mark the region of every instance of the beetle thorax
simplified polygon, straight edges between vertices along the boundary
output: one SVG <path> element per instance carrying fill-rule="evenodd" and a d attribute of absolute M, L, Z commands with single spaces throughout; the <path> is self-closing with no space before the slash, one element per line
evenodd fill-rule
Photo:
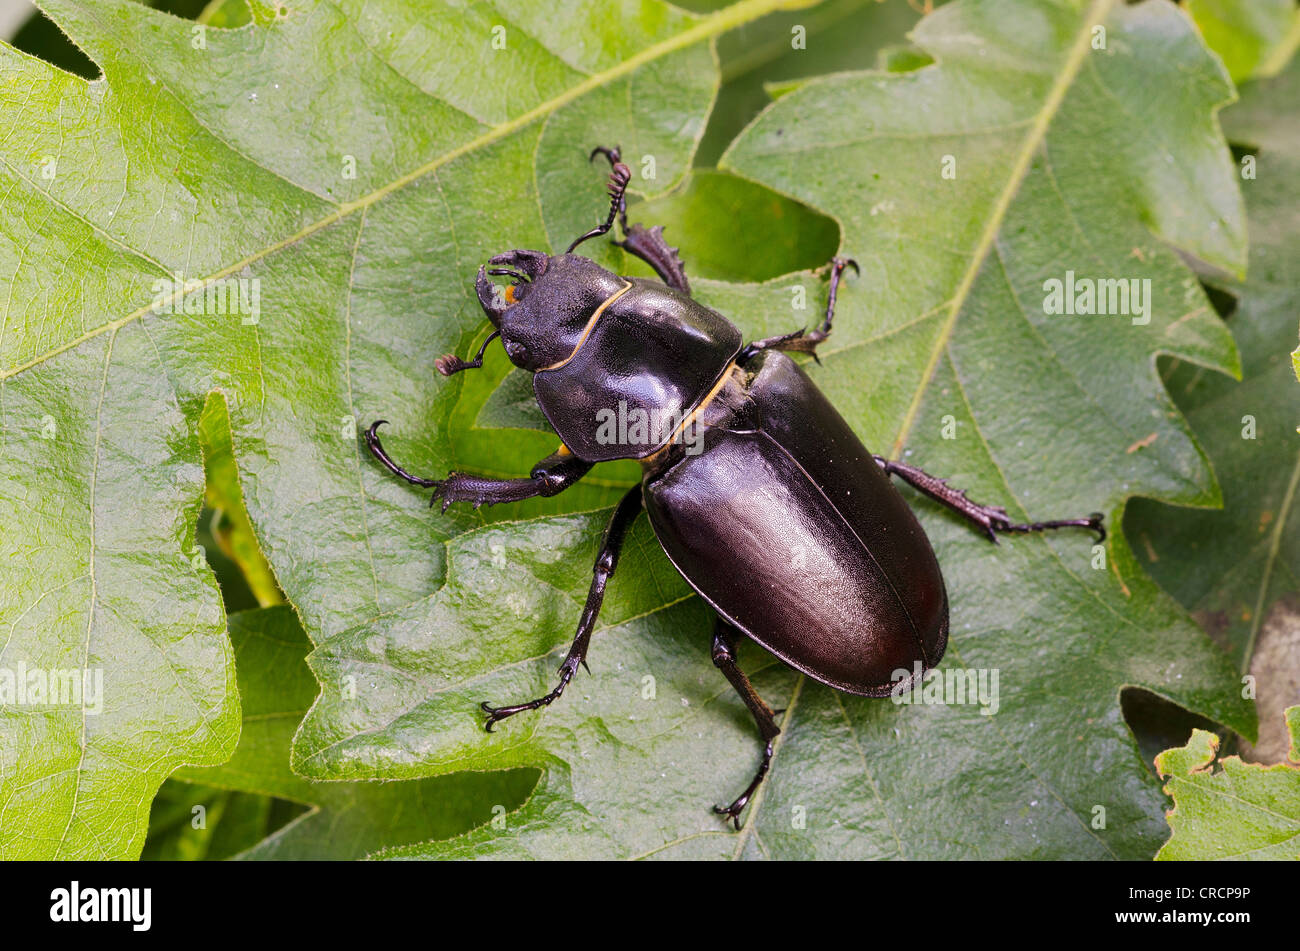
<path fill-rule="evenodd" d="M 545 415 L 570 450 L 584 460 L 594 461 L 618 458 L 645 458 L 658 450 L 679 431 L 683 422 L 712 393 L 739 350 L 742 341 L 738 329 L 719 313 L 658 282 L 633 278 L 624 280 L 619 290 L 594 310 L 576 347 L 555 364 L 534 373 L 534 392 Z"/>
<path fill-rule="evenodd" d="M 545 271 L 533 281 L 510 289 L 514 299 L 501 315 L 499 326 L 506 351 L 513 363 L 526 370 L 535 371 L 554 366 L 569 358 L 577 348 L 595 312 L 628 284 L 622 278 L 581 256 L 566 254 L 549 258 Z"/>

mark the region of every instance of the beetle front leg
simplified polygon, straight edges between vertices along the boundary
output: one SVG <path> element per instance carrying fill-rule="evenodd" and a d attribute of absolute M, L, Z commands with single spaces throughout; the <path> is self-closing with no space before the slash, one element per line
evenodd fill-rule
<path fill-rule="evenodd" d="M 663 283 L 689 296 L 692 293 L 678 249 L 668 245 L 663 237 L 663 225 L 658 225 L 647 228 L 637 223 L 628 224 L 625 197 L 619 196 L 618 220 L 625 240 L 612 243 L 648 263 Z M 621 165 L 621 154 L 618 148 L 596 147 L 589 156 L 592 160 L 598 154 L 602 155 L 614 166 Z"/>
<path fill-rule="evenodd" d="M 387 421 L 378 419 L 365 433 L 366 443 L 373 456 L 391 472 L 413 485 L 434 489 L 430 502 L 430 508 L 441 499 L 443 512 L 454 502 L 469 502 L 475 507 L 556 495 L 581 479 L 592 468 L 592 464 L 578 458 L 564 448 L 536 463 L 527 478 L 501 479 L 454 472 L 441 480 L 413 476 L 389 458 L 380 441 L 376 430 Z"/>
<path fill-rule="evenodd" d="M 931 475 L 918 468 L 874 455 L 877 463 L 889 474 L 898 476 L 924 494 L 980 526 L 992 542 L 997 543 L 997 533 L 1024 533 L 1071 527 L 1087 528 L 1098 533 L 1098 542 L 1104 541 L 1106 535 L 1102 513 L 1092 513 L 1087 517 L 1027 523 L 1013 523 L 1004 507 L 980 505 L 967 498 L 964 490 L 958 490 L 948 486 L 945 480 Z"/>
<path fill-rule="evenodd" d="M 609 521 L 593 570 L 593 577 L 584 609 L 573 641 L 566 657 L 559 670 L 560 680 L 556 687 L 544 696 L 528 702 L 511 706 L 495 707 L 484 701 L 480 707 L 486 715 L 485 729 L 491 733 L 496 723 L 513 715 L 547 706 L 560 697 L 580 665 L 586 666 L 585 660 L 594 626 L 603 602 L 606 585 L 614 572 L 627 531 L 640 512 L 642 505 L 641 487 L 638 485 L 629 490 L 620 501 Z"/>
<path fill-rule="evenodd" d="M 838 288 L 843 271 L 848 267 L 852 267 L 856 274 L 861 274 L 858 265 L 853 259 L 834 257 L 831 262 L 831 272 L 826 313 L 821 325 L 811 331 L 804 329 L 755 341 L 746 345 L 737 359 L 742 364 L 755 354 L 763 350 L 773 349 L 809 353 L 817 360 L 816 347 L 827 339 L 831 331 L 836 305 Z"/>
<path fill-rule="evenodd" d="M 773 754 L 773 744 L 781 729 L 776 724 L 774 711 L 763 701 L 746 676 L 738 667 L 735 653 L 737 640 L 740 633 L 735 627 L 719 618 L 716 623 L 712 647 L 712 659 L 744 701 L 755 721 L 764 744 L 761 763 L 753 779 L 741 795 L 728 806 L 714 806 L 715 813 L 729 817 L 737 831 L 741 828 L 739 817 L 763 781 L 769 769 Z"/>

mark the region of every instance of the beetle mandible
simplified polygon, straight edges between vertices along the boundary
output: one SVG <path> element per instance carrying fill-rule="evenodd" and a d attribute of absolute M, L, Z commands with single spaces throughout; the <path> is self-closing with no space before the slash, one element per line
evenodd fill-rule
<path fill-rule="evenodd" d="M 414 485 L 434 489 L 430 503 L 487 505 L 555 495 L 577 482 L 598 462 L 622 457 L 640 460 L 644 477 L 615 506 L 596 559 L 587 601 L 554 690 L 534 700 L 509 706 L 482 705 L 488 732 L 503 719 L 552 704 L 584 663 L 590 638 L 626 533 L 643 508 L 665 553 L 692 588 L 716 610 L 711 659 L 741 697 L 757 724 L 764 750 L 752 782 L 730 805 L 713 807 L 740 829 L 740 816 L 768 772 L 779 727 L 774 714 L 736 663 L 737 642 L 746 636 L 791 666 L 825 685 L 853 694 L 880 698 L 911 683 L 892 676 L 898 669 L 926 672 L 942 659 L 948 638 L 948 599 L 938 563 L 922 527 L 889 477 L 895 476 L 974 523 L 995 543 L 998 534 L 1082 526 L 1105 537 L 1102 515 L 1016 524 L 1002 507 L 981 505 L 916 467 L 872 454 L 787 351 L 813 354 L 831 332 L 838 286 L 852 260 L 836 256 L 830 264 L 826 312 L 820 326 L 747 343 L 727 318 L 693 299 L 682 261 L 661 230 L 627 222 L 625 192 L 632 175 L 616 148 L 597 147 L 589 157 L 603 156 L 611 163 L 609 216 L 559 255 L 521 248 L 493 256 L 477 273 L 476 295 L 494 329 L 472 361 L 446 354 L 435 362 L 443 376 L 482 366 L 485 348 L 499 336 L 511 363 L 533 374 L 534 396 L 562 441 L 558 450 L 535 465 L 527 478 L 501 479 L 451 472 L 443 480 L 412 476 L 385 454 L 375 421 L 365 433 L 368 448 L 387 469 Z M 583 241 L 608 233 L 617 219 L 625 240 L 615 243 L 649 264 L 661 280 L 619 276 L 573 252 Z M 621 403 L 665 424 L 638 441 L 603 438 L 598 422 Z M 511 279 L 501 299 L 489 275 Z"/>

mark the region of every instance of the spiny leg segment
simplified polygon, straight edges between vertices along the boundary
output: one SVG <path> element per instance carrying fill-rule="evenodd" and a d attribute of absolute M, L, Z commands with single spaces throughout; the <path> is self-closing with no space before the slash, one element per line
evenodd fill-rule
<path fill-rule="evenodd" d="M 668 245 L 663 237 L 663 225 L 657 225 L 647 228 L 637 223 L 628 224 L 625 197 L 620 196 L 617 217 L 625 240 L 612 242 L 649 264 L 665 284 L 688 295 L 692 293 L 678 249 Z M 596 147 L 589 156 L 592 160 L 597 155 L 603 155 L 615 169 L 628 167 L 621 164 L 621 154 L 618 148 Z"/>

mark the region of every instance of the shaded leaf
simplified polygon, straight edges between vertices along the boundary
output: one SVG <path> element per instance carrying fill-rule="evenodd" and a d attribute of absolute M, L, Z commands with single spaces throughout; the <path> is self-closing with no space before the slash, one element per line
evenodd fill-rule
<path fill-rule="evenodd" d="M 828 0 L 809 9 L 779 13 L 745 25 L 723 36 L 718 45 L 723 84 L 697 156 L 696 165 L 714 166 L 730 142 L 766 106 L 773 95 L 772 83 L 797 85 L 810 76 L 871 66 L 878 47 L 898 40 L 915 25 L 920 13 L 910 3 L 873 0 Z"/>
<path fill-rule="evenodd" d="M 304 810 L 296 803 L 256 794 L 239 792 L 183 782 L 169 781 L 163 784 L 153 802 L 148 835 L 140 856 L 142 860 L 171 861 L 223 860 L 254 847 L 263 839 Z"/>
<path fill-rule="evenodd" d="M 210 522 L 214 545 L 237 567 L 241 578 L 255 598 L 258 606 L 267 607 L 285 601 L 273 573 L 260 548 L 245 508 L 236 463 L 230 441 L 229 421 L 225 400 L 210 397 L 200 418 L 199 434 L 204 456 L 205 478 L 204 500 L 213 515 Z"/>
<path fill-rule="evenodd" d="M 1300 563 L 1300 524 L 1295 515 L 1297 483 L 1300 479 L 1300 388 L 1293 386 L 1286 351 L 1300 305 L 1294 276 L 1300 266 L 1300 224 L 1295 211 L 1300 198 L 1300 163 L 1286 141 L 1277 141 L 1272 131 L 1294 127 L 1300 119 L 1300 67 L 1292 66 L 1282 77 L 1245 86 L 1241 102 L 1225 112 L 1224 123 L 1232 140 L 1256 147 L 1252 176 L 1243 180 L 1252 239 L 1247 281 L 1217 283 L 1237 300 L 1230 322 L 1241 352 L 1244 379 L 1239 383 L 1186 364 L 1175 367 L 1166 382 L 1212 460 L 1225 491 L 1222 511 L 1174 511 L 1151 502 L 1134 503 L 1128 522 L 1140 556 L 1154 577 L 1230 648 L 1240 669 L 1247 670 L 1263 622 L 1277 599 L 1300 593 L 1294 567 Z M 1276 716 L 1284 705 L 1279 697 Z"/>
<path fill-rule="evenodd" d="M 1252 238 L 1247 282 L 1218 282 L 1234 303 L 1230 323 L 1242 353 L 1243 379 L 1239 384 L 1190 366 L 1174 366 L 1166 382 L 1206 447 L 1225 490 L 1225 509 L 1213 512 L 1174 511 L 1150 501 L 1134 504 L 1126 524 L 1146 567 L 1234 657 L 1250 695 L 1257 698 L 1261 725 L 1258 742 L 1242 751 L 1248 759 L 1272 763 L 1284 755 L 1287 739 L 1281 724 L 1282 710 L 1300 697 L 1296 599 L 1300 592 L 1294 566 L 1300 562 L 1300 531 L 1295 512 L 1300 473 L 1300 437 L 1294 428 L 1300 417 L 1300 390 L 1293 385 L 1285 351 L 1300 303 L 1294 281 L 1300 238 L 1295 212 L 1300 165 L 1290 150 L 1278 147 L 1268 130 L 1294 126 L 1300 106 L 1300 68 L 1294 65 L 1281 77 L 1244 86 L 1241 102 L 1225 112 L 1225 126 L 1234 140 L 1264 144 L 1243 158 L 1243 180 Z"/>

